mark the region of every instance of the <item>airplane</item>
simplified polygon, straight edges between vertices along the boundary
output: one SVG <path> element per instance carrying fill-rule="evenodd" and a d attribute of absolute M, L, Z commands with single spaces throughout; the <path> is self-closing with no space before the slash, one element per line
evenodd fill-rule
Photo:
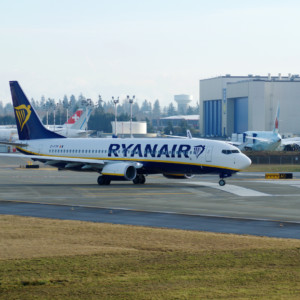
<path fill-rule="evenodd" d="M 281 150 L 286 151 L 300 151 L 300 137 L 292 137 L 290 138 L 286 138 L 282 139 L 280 147 Z"/>
<path fill-rule="evenodd" d="M 92 110 L 91 108 L 87 108 L 87 112 L 82 109 L 78 109 L 68 120 L 65 124 L 61 125 L 49 125 L 45 127 L 50 130 L 58 133 L 66 137 L 84 137 L 89 133 L 86 129 L 89 118 L 91 114 Z M 16 125 L 6 125 L 0 128 L 0 141 L 7 141 L 12 142 L 18 140 L 18 133 Z"/>
<path fill-rule="evenodd" d="M 77 110 L 67 121 L 67 122 L 62 125 L 49 125 L 45 127 L 50 130 L 60 134 L 66 137 L 74 138 L 77 137 L 84 137 L 88 135 L 89 131 L 85 130 L 87 129 L 87 124 L 92 112 L 92 108 L 87 106 L 86 110 L 80 109 Z"/>
<path fill-rule="evenodd" d="M 279 133 L 279 127 L 278 129 L 279 121 L 279 115 L 280 109 L 278 104 L 276 116 L 275 119 L 273 131 L 247 131 L 243 133 L 243 141 L 242 143 L 230 141 L 230 143 L 237 147 L 241 150 L 262 151 L 272 151 L 276 150 L 281 143 L 282 139 L 281 135 Z"/>
<path fill-rule="evenodd" d="M 156 138 L 97 138 L 66 138 L 45 128 L 17 81 L 10 81 L 10 87 L 19 136 L 19 140 L 14 144 L 21 153 L 19 157 L 30 158 L 35 161 L 39 161 L 62 170 L 83 171 L 95 172 L 100 174 L 97 181 L 99 185 L 108 185 L 115 180 L 124 180 L 131 181 L 135 184 L 145 184 L 147 174 L 161 174 L 167 178 L 187 179 L 197 174 L 218 174 L 220 178 L 219 185 L 223 187 L 226 183 L 224 179 L 246 168 L 251 165 L 251 160 L 237 148 L 224 142 L 201 139 L 192 139 L 188 140 Z M 1 154 L 1 156 L 13 156 L 13 154 Z"/>

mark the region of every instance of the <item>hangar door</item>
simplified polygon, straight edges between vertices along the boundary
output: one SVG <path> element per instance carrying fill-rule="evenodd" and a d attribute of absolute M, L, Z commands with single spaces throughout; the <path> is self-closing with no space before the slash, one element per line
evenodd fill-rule
<path fill-rule="evenodd" d="M 222 101 L 220 100 L 212 100 L 208 101 L 204 101 L 204 131 L 206 136 L 221 136 L 222 134 Z"/>
<path fill-rule="evenodd" d="M 234 101 L 234 133 L 242 133 L 248 130 L 248 97 L 244 97 L 242 98 L 236 98 Z"/>

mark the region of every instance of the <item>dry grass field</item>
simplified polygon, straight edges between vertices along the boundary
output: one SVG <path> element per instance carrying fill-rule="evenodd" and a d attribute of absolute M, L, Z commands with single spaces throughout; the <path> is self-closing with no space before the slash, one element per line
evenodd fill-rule
<path fill-rule="evenodd" d="M 0 299 L 233 299 L 300 299 L 300 240 L 279 239 L 258 237 L 151 228 L 72 221 L 65 221 L 0 215 Z"/>
<path fill-rule="evenodd" d="M 266 172 L 264 173 L 273 172 L 300 172 L 300 165 L 278 164 L 252 164 L 251 166 L 244 170 L 242 171 L 245 172 Z"/>

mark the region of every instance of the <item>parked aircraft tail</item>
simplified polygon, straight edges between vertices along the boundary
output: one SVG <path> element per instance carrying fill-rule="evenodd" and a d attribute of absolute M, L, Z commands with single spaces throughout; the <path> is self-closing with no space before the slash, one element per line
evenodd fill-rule
<path fill-rule="evenodd" d="M 30 104 L 26 96 L 17 81 L 10 81 L 10 86 L 11 92 L 18 132 L 19 140 L 43 139 L 54 138 L 64 138 L 64 137 L 45 128 L 34 109 Z"/>
<path fill-rule="evenodd" d="M 67 121 L 65 124 L 66 125 L 70 125 L 68 126 L 75 124 L 81 116 L 83 113 L 83 109 L 78 109 Z"/>
<path fill-rule="evenodd" d="M 279 132 L 279 121 L 280 107 L 278 102 L 276 117 L 275 116 L 275 121 L 274 125 L 273 132 L 278 134 Z"/>
<path fill-rule="evenodd" d="M 85 110 L 81 109 L 77 110 L 71 118 L 67 121 L 66 125 L 70 128 L 78 130 L 86 130 L 87 128 L 87 124 L 92 112 L 92 108 L 91 107 L 87 107 Z"/>

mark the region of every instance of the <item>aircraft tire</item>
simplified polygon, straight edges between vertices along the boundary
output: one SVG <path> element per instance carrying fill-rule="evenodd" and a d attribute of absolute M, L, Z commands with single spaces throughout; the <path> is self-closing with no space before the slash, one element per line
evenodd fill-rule
<path fill-rule="evenodd" d="M 139 184 L 140 183 L 139 180 L 139 176 L 137 175 L 133 180 L 134 185 L 135 184 Z"/>
<path fill-rule="evenodd" d="M 98 185 L 104 185 L 105 184 L 104 181 L 105 183 L 105 178 L 103 176 L 99 176 L 97 180 Z"/>
<path fill-rule="evenodd" d="M 110 179 L 106 178 L 104 178 L 104 184 L 106 185 L 110 185 L 111 181 Z"/>
<path fill-rule="evenodd" d="M 111 181 L 110 179 L 105 176 L 101 175 L 100 175 L 97 180 L 98 184 L 101 185 L 110 185 Z"/>
<path fill-rule="evenodd" d="M 146 180 L 146 179 L 144 175 L 140 175 L 140 184 L 144 184 Z"/>
<path fill-rule="evenodd" d="M 134 184 L 144 184 L 146 180 L 144 175 L 140 174 L 138 175 L 137 175 L 133 181 Z"/>
<path fill-rule="evenodd" d="M 225 186 L 226 182 L 224 179 L 221 179 L 219 182 L 220 187 L 221 186 Z"/>

